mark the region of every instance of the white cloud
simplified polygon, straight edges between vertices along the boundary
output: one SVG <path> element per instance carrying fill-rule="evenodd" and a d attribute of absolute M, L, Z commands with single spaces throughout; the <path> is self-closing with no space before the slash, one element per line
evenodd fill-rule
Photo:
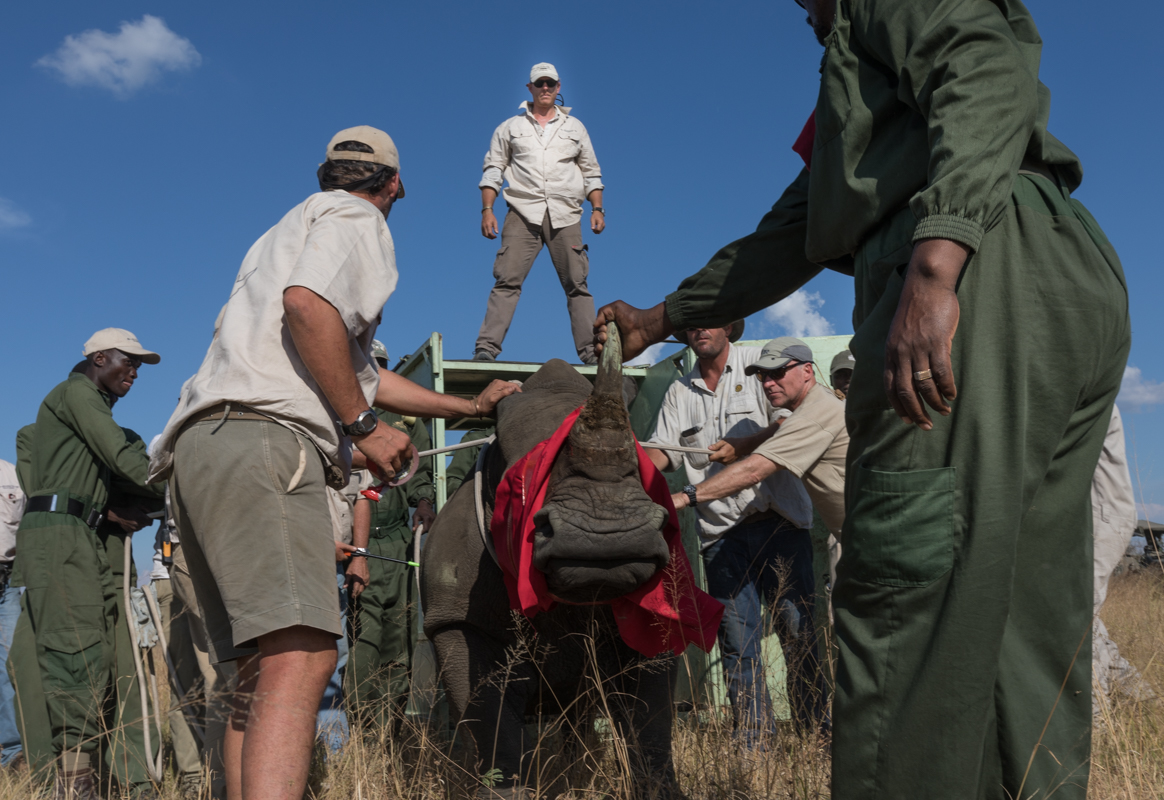
<path fill-rule="evenodd" d="M 162 19 L 145 14 L 139 22 L 122 22 L 118 34 L 94 29 L 68 36 L 56 51 L 39 59 L 36 64 L 57 73 L 66 83 L 76 86 L 94 86 L 107 89 L 120 97 L 126 97 L 146 85 L 159 80 L 164 71 L 190 70 L 201 63 L 201 56 L 189 40 L 176 34 L 168 28 Z"/>
<path fill-rule="evenodd" d="M 809 293 L 802 290 L 798 290 L 783 300 L 763 311 L 764 321 L 780 326 L 787 335 L 798 337 L 831 335 L 835 332 L 832 324 L 819 313 L 818 309 L 823 306 L 824 300 L 818 292 Z"/>
<path fill-rule="evenodd" d="M 32 222 L 30 215 L 23 211 L 13 202 L 5 198 L 0 197 L 0 231 L 6 231 L 29 226 Z"/>
<path fill-rule="evenodd" d="M 649 347 L 642 353 L 631 361 L 625 362 L 625 366 L 651 366 L 659 362 L 663 356 L 663 350 L 669 345 L 665 341 Z"/>
<path fill-rule="evenodd" d="M 1128 365 L 1125 369 L 1117 402 L 1122 406 L 1139 409 L 1144 406 L 1164 403 L 1164 384 L 1144 379 L 1140 368 Z"/>

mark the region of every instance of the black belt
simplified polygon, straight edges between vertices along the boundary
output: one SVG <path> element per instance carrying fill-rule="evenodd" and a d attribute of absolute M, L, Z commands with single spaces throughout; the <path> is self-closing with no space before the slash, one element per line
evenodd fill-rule
<path fill-rule="evenodd" d="M 86 513 L 86 505 L 80 501 L 69 497 L 62 508 L 61 497 L 57 495 L 36 496 L 29 500 L 25 512 L 43 512 L 64 513 L 81 519 L 88 527 L 95 529 L 104 518 L 104 514 L 96 508 L 92 508 Z"/>

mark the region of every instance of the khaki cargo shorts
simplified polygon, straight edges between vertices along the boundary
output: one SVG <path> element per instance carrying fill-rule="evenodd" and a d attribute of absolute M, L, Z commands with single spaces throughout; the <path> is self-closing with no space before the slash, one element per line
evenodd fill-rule
<path fill-rule="evenodd" d="M 294 626 L 307 626 L 342 636 L 337 590 L 332 521 L 321 459 L 312 443 L 274 421 L 227 419 L 196 422 L 181 431 L 175 445 L 174 469 L 170 486 L 181 543 L 207 631 L 210 658 L 215 664 L 255 653 L 259 636 Z M 292 487 L 292 480 L 303 464 L 301 477 Z"/>

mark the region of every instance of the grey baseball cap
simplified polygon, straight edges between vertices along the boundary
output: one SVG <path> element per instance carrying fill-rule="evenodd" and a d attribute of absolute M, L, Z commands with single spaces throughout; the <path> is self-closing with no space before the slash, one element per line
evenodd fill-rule
<path fill-rule="evenodd" d="M 830 376 L 835 374 L 839 370 L 847 369 L 851 370 L 855 368 L 855 359 L 851 352 L 846 349 L 837 354 L 833 359 L 830 366 Z"/>
<path fill-rule="evenodd" d="M 745 375 L 753 375 L 760 370 L 775 370 L 793 361 L 800 362 L 813 362 L 813 355 L 811 349 L 802 341 L 793 337 L 779 337 L 768 342 L 762 349 L 760 359 L 745 368 Z"/>

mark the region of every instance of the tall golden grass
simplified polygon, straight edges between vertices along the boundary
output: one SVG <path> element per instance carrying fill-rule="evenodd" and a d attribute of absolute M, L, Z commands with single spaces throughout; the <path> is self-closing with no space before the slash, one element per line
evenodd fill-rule
<path fill-rule="evenodd" d="M 814 736 L 800 736 L 785 722 L 776 740 L 762 753 L 748 755 L 732 743 L 730 717 L 723 709 L 685 715 L 675 722 L 674 755 L 680 788 L 689 800 L 815 800 L 829 797 L 830 762 L 827 742 Z M 447 800 L 464 797 L 489 781 L 465 764 L 464 750 L 457 741 L 447 741 L 410 718 L 401 718 L 394 730 L 355 730 L 347 746 L 329 758 L 318 752 L 312 767 L 308 796 L 322 800 Z M 1099 800 L 1164 800 L 1164 700 L 1140 702 L 1117 696 L 1094 725 L 1090 797 Z M 584 747 L 573 754 L 563 746 L 562 719 L 539 728 L 539 795 L 564 800 L 630 797 L 630 747 L 600 722 L 587 728 Z M 1136 666 L 1159 694 L 1164 693 L 1164 571 L 1156 569 L 1114 577 L 1103 613 L 1109 631 L 1126 658 Z M 52 788 L 35 786 L 27 772 L 0 770 L 0 799 L 49 800 Z M 160 791 L 161 800 L 180 800 L 172 770 Z"/>

